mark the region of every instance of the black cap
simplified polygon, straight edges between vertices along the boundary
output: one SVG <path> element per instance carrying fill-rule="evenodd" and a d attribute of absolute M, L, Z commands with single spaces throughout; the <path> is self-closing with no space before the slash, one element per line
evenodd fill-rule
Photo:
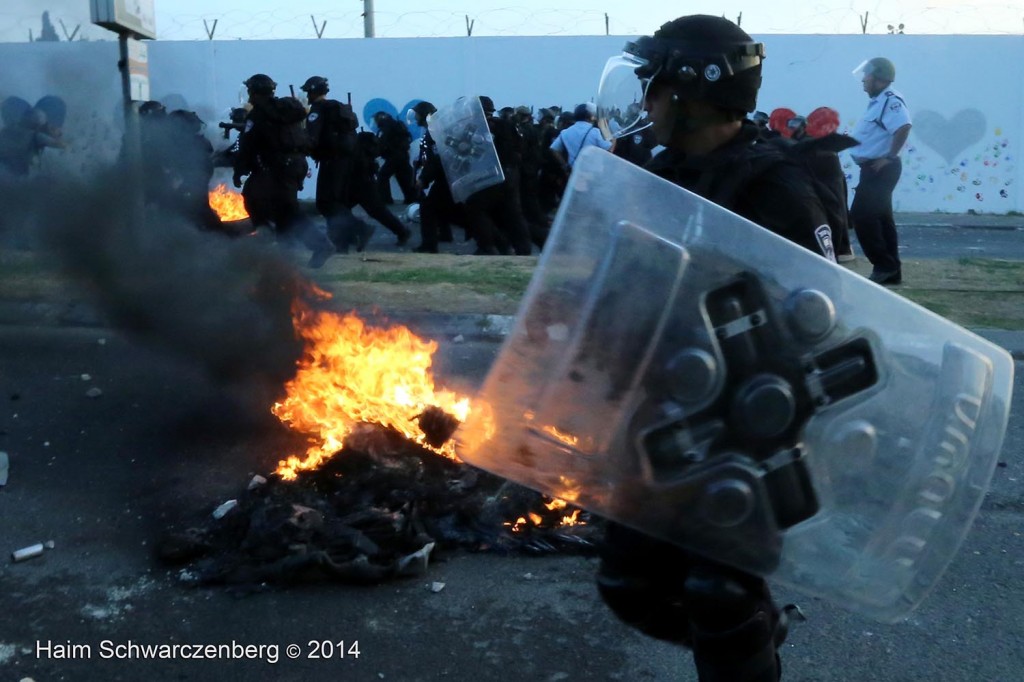
<path fill-rule="evenodd" d="M 495 110 L 495 106 L 492 99 L 487 96 L 478 96 L 482 107 L 485 114 L 492 114 Z"/>

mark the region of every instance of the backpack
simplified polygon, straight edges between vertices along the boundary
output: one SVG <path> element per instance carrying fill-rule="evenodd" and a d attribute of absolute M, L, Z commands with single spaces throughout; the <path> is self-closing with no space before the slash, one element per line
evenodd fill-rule
<path fill-rule="evenodd" d="M 274 125 L 277 150 L 283 154 L 293 154 L 298 153 L 305 154 L 308 150 L 308 141 L 304 126 L 307 113 L 303 103 L 295 98 L 290 97 L 274 98 L 268 105 L 269 113 Z"/>
<path fill-rule="evenodd" d="M 353 154 L 356 144 L 355 132 L 357 125 L 357 120 L 349 105 L 333 100 L 325 100 L 321 106 L 315 105 L 306 120 L 306 131 L 309 138 L 309 155 L 319 162 Z"/>
<path fill-rule="evenodd" d="M 711 190 L 706 196 L 711 200 L 731 210 L 736 204 L 736 200 L 743 188 L 754 178 L 770 170 L 779 163 L 788 162 L 803 168 L 824 210 L 837 253 L 845 253 L 849 248 L 849 234 L 850 224 L 848 204 L 848 187 L 838 153 L 859 144 L 853 137 L 837 133 L 832 133 L 818 138 L 808 138 L 796 142 L 780 137 L 760 138 L 751 146 L 747 161 L 739 172 L 730 174 L 727 180 Z"/>

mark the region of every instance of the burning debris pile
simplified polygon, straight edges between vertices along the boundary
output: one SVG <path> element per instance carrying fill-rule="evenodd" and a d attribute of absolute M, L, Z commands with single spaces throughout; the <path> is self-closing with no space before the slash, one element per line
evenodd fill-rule
<path fill-rule="evenodd" d="M 562 501 L 543 499 L 539 494 L 419 447 L 394 431 L 366 425 L 353 432 L 343 450 L 314 469 L 299 472 L 292 481 L 275 474 L 266 482 L 257 477 L 234 503 L 223 504 L 203 525 L 167 535 L 158 550 L 164 562 L 184 567 L 180 575 L 186 582 L 203 585 L 223 584 L 247 587 L 324 580 L 367 585 L 426 572 L 429 563 L 454 550 L 531 554 L 569 553 L 590 554 L 595 550 L 598 526 L 577 510 L 570 511 Z"/>
<path fill-rule="evenodd" d="M 287 397 L 273 406 L 274 414 L 292 428 L 308 435 L 312 444 L 304 456 L 290 455 L 267 480 L 257 476 L 237 499 L 224 504 L 195 527 L 167 534 L 158 550 L 163 561 L 182 568 L 181 578 L 195 584 L 225 584 L 251 587 L 326 579 L 366 585 L 424 572 L 431 560 L 450 550 L 528 553 L 594 553 L 598 531 L 594 521 L 562 500 L 550 499 L 459 462 L 451 435 L 473 409 L 486 409 L 449 391 L 435 391 L 429 367 L 437 344 L 422 340 L 406 328 L 371 329 L 357 317 L 313 310 L 297 304 L 294 313 L 295 330 L 304 343 L 304 356 L 293 379 L 286 385 Z"/>

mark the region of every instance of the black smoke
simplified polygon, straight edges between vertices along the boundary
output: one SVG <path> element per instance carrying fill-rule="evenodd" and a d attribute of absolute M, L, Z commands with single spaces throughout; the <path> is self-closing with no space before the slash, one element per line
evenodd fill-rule
<path fill-rule="evenodd" d="M 49 175 L 22 179 L 0 178 L 0 243 L 31 249 L 38 258 L 54 261 L 78 292 L 92 302 L 110 326 L 125 331 L 137 340 L 170 352 L 193 363 L 216 381 L 227 384 L 262 382 L 277 387 L 293 373 L 302 348 L 292 329 L 291 311 L 294 300 L 308 296 L 311 288 L 287 253 L 264 236 L 233 238 L 214 232 L 203 232 L 182 219 L 139 208 L 137 178 L 114 165 L 89 175 Z"/>

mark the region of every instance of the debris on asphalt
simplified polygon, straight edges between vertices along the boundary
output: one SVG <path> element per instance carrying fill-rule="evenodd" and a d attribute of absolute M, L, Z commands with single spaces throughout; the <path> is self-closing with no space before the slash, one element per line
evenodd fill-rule
<path fill-rule="evenodd" d="M 48 541 L 44 543 L 39 543 L 16 550 L 12 553 L 12 561 L 19 562 L 34 558 L 42 555 L 46 549 L 53 549 L 55 545 L 53 541 Z"/>
<path fill-rule="evenodd" d="M 365 425 L 348 437 L 343 448 L 314 469 L 299 471 L 294 479 L 283 479 L 277 472 L 265 476 L 267 482 L 242 491 L 230 503 L 232 511 L 220 520 L 210 518 L 208 511 L 163 533 L 156 549 L 161 561 L 172 566 L 182 582 L 191 585 L 225 585 L 240 593 L 322 580 L 368 585 L 423 575 L 453 551 L 530 555 L 595 555 L 602 529 L 601 521 L 581 511 L 569 525 L 564 501 L 558 505 L 538 493 L 423 448 L 390 429 Z"/>
<path fill-rule="evenodd" d="M 251 491 L 267 483 L 267 479 L 266 478 L 257 474 L 253 476 L 248 485 L 247 490 Z"/>
<path fill-rule="evenodd" d="M 434 593 L 438 593 L 444 589 L 447 583 L 441 582 L 432 582 L 430 589 Z"/>
<path fill-rule="evenodd" d="M 453 338 L 453 343 L 462 343 L 465 341 L 465 337 L 461 334 L 459 334 Z"/>
<path fill-rule="evenodd" d="M 85 395 L 89 398 L 95 398 L 100 397 L 103 393 L 101 389 L 97 387 L 92 387 L 86 391 Z"/>
<path fill-rule="evenodd" d="M 9 466 L 9 457 L 7 452 L 0 451 L 0 488 L 6 485 L 8 480 Z"/>
<path fill-rule="evenodd" d="M 238 501 L 235 499 L 231 499 L 218 506 L 212 513 L 213 519 L 221 519 L 228 513 L 238 505 Z"/>

